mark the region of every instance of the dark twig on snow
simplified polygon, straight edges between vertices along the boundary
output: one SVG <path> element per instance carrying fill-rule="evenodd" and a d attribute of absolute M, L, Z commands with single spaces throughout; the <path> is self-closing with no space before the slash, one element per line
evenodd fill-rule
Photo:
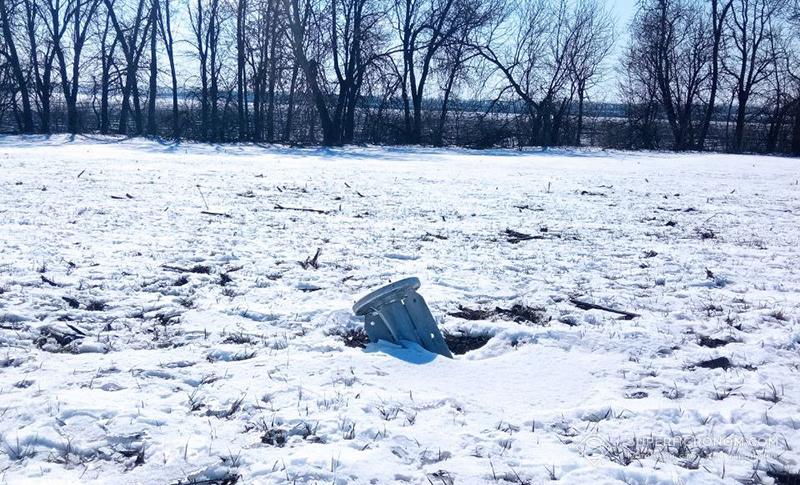
<path fill-rule="evenodd" d="M 214 216 L 218 216 L 227 218 L 231 218 L 232 217 L 230 214 L 217 212 L 209 211 L 201 211 L 201 215 L 202 214 Z"/>
<path fill-rule="evenodd" d="M 422 238 L 423 241 L 432 241 L 433 239 L 446 240 L 448 239 L 448 236 L 426 232 L 424 236 Z"/>
<path fill-rule="evenodd" d="M 322 214 L 328 214 L 329 211 L 319 209 L 309 208 L 295 207 L 291 207 L 283 206 L 279 204 L 275 204 L 275 210 L 290 210 L 297 211 L 310 212 Z"/>
<path fill-rule="evenodd" d="M 318 259 L 321 253 L 321 248 L 317 248 L 317 249 L 313 257 L 307 257 L 305 261 L 298 262 L 303 269 L 307 269 L 311 267 L 318 270 L 319 264 Z"/>
<path fill-rule="evenodd" d="M 209 207 L 203 193 L 202 192 L 199 184 L 196 185 L 196 186 L 200 194 L 206 208 L 206 210 L 209 210 Z"/>
<path fill-rule="evenodd" d="M 62 286 L 52 280 L 43 275 L 40 275 L 41 281 L 51 286 L 58 287 Z"/>
<path fill-rule="evenodd" d="M 63 347 L 76 340 L 83 338 L 83 336 L 77 333 L 70 333 L 58 328 L 50 326 L 40 328 L 40 332 L 42 336 L 37 342 L 40 347 L 46 343 L 48 339 L 52 338 L 54 340 Z"/>
<path fill-rule="evenodd" d="M 87 333 L 81 329 L 69 323 L 65 323 L 66 326 L 72 330 L 77 334 L 84 337 L 88 334 Z"/>
<path fill-rule="evenodd" d="M 712 229 L 708 228 L 696 228 L 695 231 L 702 240 L 712 239 L 716 238 L 716 234 Z"/>
<path fill-rule="evenodd" d="M 694 212 L 698 212 L 697 208 L 692 207 L 684 208 L 685 209 L 677 208 L 670 208 L 662 206 L 658 206 L 657 209 L 662 211 L 673 212 L 684 212 L 689 213 Z"/>
<path fill-rule="evenodd" d="M 535 239 L 543 239 L 546 238 L 542 235 L 533 235 L 524 233 L 510 229 L 506 229 L 504 232 L 509 243 L 516 244 L 520 242 Z"/>
<path fill-rule="evenodd" d="M 62 299 L 72 308 L 79 308 L 80 305 L 78 300 L 70 297 L 62 296 Z"/>
<path fill-rule="evenodd" d="M 583 310 L 595 309 L 622 315 L 624 320 L 630 320 L 638 317 L 641 315 L 623 310 L 614 309 L 593 303 L 580 300 L 574 298 L 570 298 L 570 302 L 577 307 Z"/>
<path fill-rule="evenodd" d="M 541 227 L 539 230 L 539 234 L 528 234 L 510 229 L 506 229 L 503 233 L 509 243 L 516 244 L 523 241 L 534 240 L 556 239 L 573 240 L 579 240 L 578 236 L 569 234 L 565 234 L 557 232 L 552 232 L 546 227 Z"/>
<path fill-rule="evenodd" d="M 524 210 L 528 210 L 533 211 L 540 212 L 544 211 L 544 209 L 540 207 L 531 207 L 530 205 L 526 204 L 524 205 L 514 205 L 513 207 L 517 209 L 521 212 Z"/>
<path fill-rule="evenodd" d="M 177 266 L 169 265 L 165 264 L 160 267 L 167 270 L 183 273 L 211 274 L 211 268 L 208 266 L 198 264 L 190 268 L 185 268 Z"/>
<path fill-rule="evenodd" d="M 489 310 L 473 309 L 459 305 L 458 311 L 449 313 L 449 315 L 466 320 L 487 320 L 494 316 L 496 312 Z"/>
<path fill-rule="evenodd" d="M 498 315 L 502 315 L 507 317 L 518 323 L 522 323 L 526 322 L 536 324 L 546 324 L 549 320 L 545 320 L 544 308 L 529 307 L 521 304 L 514 304 L 510 309 L 506 309 L 496 306 L 495 311 Z"/>

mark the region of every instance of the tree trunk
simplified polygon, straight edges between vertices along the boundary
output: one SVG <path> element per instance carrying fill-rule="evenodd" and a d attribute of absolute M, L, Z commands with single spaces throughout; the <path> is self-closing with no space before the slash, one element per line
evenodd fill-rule
<path fill-rule="evenodd" d="M 178 92 L 176 71 L 173 53 L 169 52 L 169 61 L 172 86 L 172 124 L 173 138 L 179 139 L 181 135 L 178 98 Z"/>
<path fill-rule="evenodd" d="M 744 133 L 746 118 L 747 95 L 744 93 L 740 93 L 737 98 L 738 104 L 736 112 L 736 121 L 734 130 L 733 151 L 740 154 L 743 148 Z"/>
<path fill-rule="evenodd" d="M 700 151 L 705 149 L 705 143 L 712 119 L 715 106 L 716 94 L 719 83 L 719 53 L 721 44 L 723 23 L 726 16 L 727 12 L 731 5 L 731 1 L 729 0 L 723 8 L 721 14 L 718 14 L 718 6 L 719 0 L 711 0 L 712 6 L 713 43 L 712 46 L 712 69 L 711 74 L 709 100 L 701 127 L 700 133 L 698 137 L 697 147 Z"/>
<path fill-rule="evenodd" d="M 110 77 L 110 66 L 105 66 L 104 64 L 101 79 L 101 87 L 100 85 L 101 92 L 100 115 L 100 125 L 99 129 L 101 134 L 107 134 L 109 131 L 109 99 Z"/>
<path fill-rule="evenodd" d="M 133 80 L 133 86 L 131 90 L 131 95 L 133 100 L 134 110 L 134 117 L 135 135 L 142 135 L 144 132 L 144 121 L 143 112 L 141 104 L 141 98 L 138 83 L 135 77 Z"/>
<path fill-rule="evenodd" d="M 795 99 L 794 104 L 794 118 L 792 140 L 792 154 L 795 156 L 800 156 L 800 99 Z"/>
<path fill-rule="evenodd" d="M 157 31 L 157 16 L 160 9 L 158 0 L 152 0 L 151 9 L 150 55 L 149 78 L 148 105 L 148 124 L 147 131 L 149 136 L 154 137 L 158 135 L 156 116 L 157 78 L 157 51 L 156 47 Z"/>
<path fill-rule="evenodd" d="M 451 92 L 455 82 L 455 78 L 459 68 L 458 61 L 456 61 L 456 65 L 452 67 L 447 80 L 444 92 L 442 104 L 437 128 L 435 136 L 434 143 L 437 146 L 443 146 L 444 133 L 448 111 Z"/>
<path fill-rule="evenodd" d="M 413 119 L 412 133 L 410 142 L 413 144 L 417 144 L 421 143 L 422 137 L 422 97 L 418 95 L 413 95 L 414 91 L 412 88 Z"/>
<path fill-rule="evenodd" d="M 247 127 L 245 113 L 246 93 L 245 44 L 245 30 L 246 0 L 238 0 L 236 23 L 236 45 L 237 67 L 237 106 L 238 136 L 240 141 L 247 139 Z"/>
<path fill-rule="evenodd" d="M 293 127 L 294 104 L 295 100 L 296 84 L 299 71 L 299 66 L 295 63 L 293 67 L 287 103 L 287 113 L 285 129 L 284 130 L 283 141 L 286 142 L 290 141 Z"/>
<path fill-rule="evenodd" d="M 580 147 L 582 143 L 581 136 L 582 138 L 583 124 L 584 102 L 585 93 L 585 89 L 582 84 L 578 89 L 578 110 L 576 127 L 575 142 L 576 147 Z"/>
<path fill-rule="evenodd" d="M 109 19 L 107 16 L 100 42 L 101 77 L 100 86 L 101 93 L 100 110 L 100 122 L 99 129 L 101 134 L 107 134 L 109 131 L 109 96 L 111 81 L 111 69 L 113 61 L 113 53 L 115 49 L 117 41 L 116 36 L 109 47 L 107 47 L 107 38 L 109 31 Z"/>
<path fill-rule="evenodd" d="M 171 27 L 171 17 L 170 0 L 164 0 L 163 9 L 163 18 L 161 9 L 158 14 L 159 25 L 167 56 L 170 70 L 172 93 L 172 135 L 175 140 L 180 139 L 180 128 L 177 81 L 176 70 L 174 58 L 173 38 Z"/>
<path fill-rule="evenodd" d="M 263 100 L 264 86 L 263 72 L 259 72 L 255 74 L 253 90 L 253 141 L 258 142 L 263 141 L 264 132 L 263 107 Z"/>
<path fill-rule="evenodd" d="M 86 3 L 76 2 L 72 15 L 73 23 L 72 65 L 71 76 L 68 83 L 67 78 L 66 65 L 62 69 L 62 80 L 67 110 L 68 130 L 72 135 L 80 132 L 81 126 L 77 104 L 79 89 L 81 56 L 86 41 L 89 28 L 99 5 L 100 0 L 90 0 Z M 56 43 L 57 49 L 61 51 L 60 43 Z M 63 59 L 63 52 L 59 55 Z M 64 22 L 69 22 L 68 17 Z M 86 10 L 81 9 L 86 6 Z"/>
<path fill-rule="evenodd" d="M 218 13 L 218 0 L 212 0 L 212 6 L 209 19 L 209 43 L 207 47 L 209 51 L 210 76 L 209 95 L 211 106 L 211 116 L 210 125 L 211 141 L 214 142 L 220 139 L 218 135 L 222 127 L 219 121 L 219 116 L 218 99 L 219 95 L 218 90 L 218 80 L 217 51 L 219 34 L 218 30 L 219 26 Z"/>
<path fill-rule="evenodd" d="M 269 70 L 267 93 L 267 103 L 266 130 L 266 137 L 268 142 L 272 143 L 274 139 L 275 92 L 277 77 L 277 35 L 276 30 L 277 22 L 273 15 L 271 20 L 270 39 Z"/>

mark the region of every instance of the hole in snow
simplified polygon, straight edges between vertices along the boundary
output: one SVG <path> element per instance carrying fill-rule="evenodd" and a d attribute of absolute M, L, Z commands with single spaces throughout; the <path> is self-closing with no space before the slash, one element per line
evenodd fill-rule
<path fill-rule="evenodd" d="M 481 348 L 487 344 L 492 337 L 492 335 L 470 335 L 462 333 L 453 334 L 455 333 L 444 332 L 443 336 L 448 347 L 453 354 L 462 355 L 468 352 Z"/>
<path fill-rule="evenodd" d="M 353 348 L 365 348 L 369 342 L 369 338 L 363 328 L 359 327 L 358 328 L 346 329 L 339 329 L 331 333 L 331 335 L 335 335 L 341 339 L 345 346 Z M 375 325 L 374 321 L 369 324 Z"/>

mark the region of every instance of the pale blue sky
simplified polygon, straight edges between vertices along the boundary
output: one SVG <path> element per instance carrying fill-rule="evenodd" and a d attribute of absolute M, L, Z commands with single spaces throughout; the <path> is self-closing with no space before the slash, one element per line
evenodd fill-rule
<path fill-rule="evenodd" d="M 608 68 L 600 85 L 596 88 L 592 94 L 593 99 L 597 101 L 615 101 L 618 97 L 618 89 L 617 76 L 614 71 L 614 67 L 619 65 L 616 61 L 623 51 L 628 39 L 628 24 L 632 18 L 637 7 L 638 0 L 606 0 L 611 7 L 611 11 L 616 19 L 616 36 L 615 48 L 613 53 L 607 64 Z"/>
<path fill-rule="evenodd" d="M 613 10 L 618 18 L 619 22 L 620 22 L 619 27 L 624 28 L 632 16 L 634 12 L 636 4 L 636 0 L 623 0 L 613 1 L 610 2 L 613 4 Z"/>

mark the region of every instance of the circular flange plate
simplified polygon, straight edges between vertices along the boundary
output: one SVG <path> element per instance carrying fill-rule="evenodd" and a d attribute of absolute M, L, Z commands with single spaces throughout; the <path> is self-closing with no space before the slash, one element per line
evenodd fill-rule
<path fill-rule="evenodd" d="M 353 310 L 356 315 L 364 315 L 370 313 L 373 309 L 378 308 L 402 297 L 410 291 L 418 289 L 421 285 L 419 279 L 415 277 L 410 277 L 395 282 L 378 289 L 370 293 L 357 301 L 353 306 Z"/>

